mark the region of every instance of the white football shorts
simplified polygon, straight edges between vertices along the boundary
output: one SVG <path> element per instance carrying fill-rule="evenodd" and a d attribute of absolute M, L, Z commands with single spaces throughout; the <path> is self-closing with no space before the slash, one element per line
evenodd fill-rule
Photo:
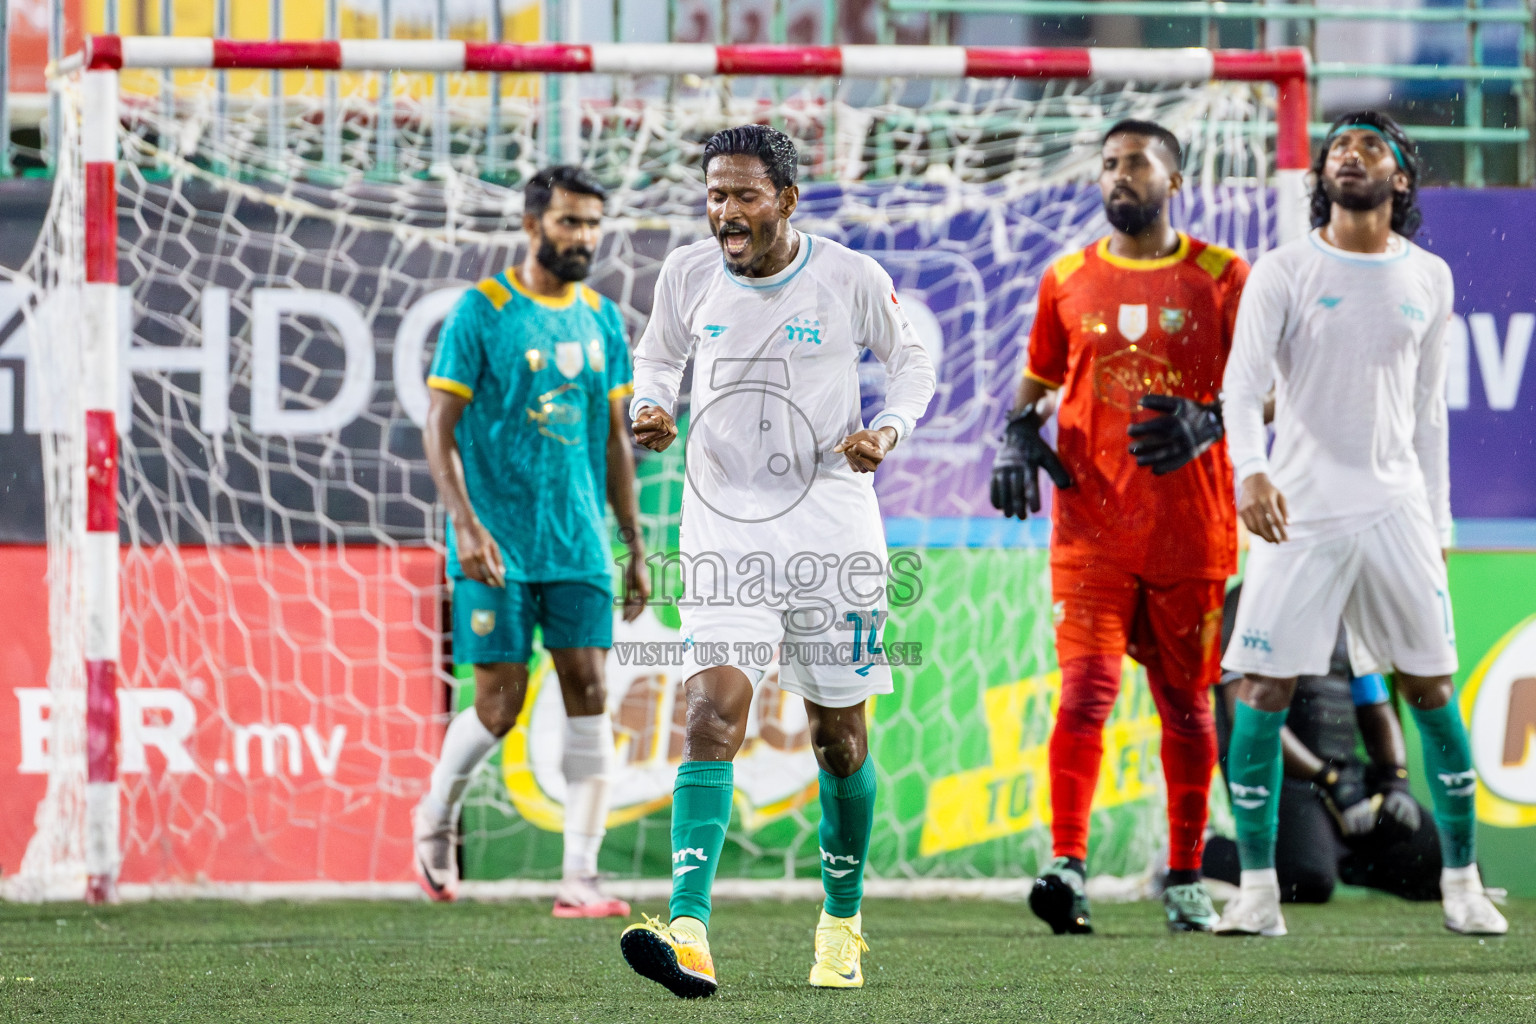
<path fill-rule="evenodd" d="M 1437 532 L 1426 510 L 1415 504 L 1404 506 L 1356 533 L 1309 542 L 1272 544 L 1253 537 L 1232 635 L 1222 662 L 1223 669 L 1278 678 L 1327 674 L 1341 618 L 1346 627 L 1352 671 L 1356 676 L 1396 670 L 1420 676 L 1452 675 L 1458 667 L 1448 581 Z"/>
<path fill-rule="evenodd" d="M 850 707 L 872 696 L 893 692 L 891 667 L 884 645 L 886 615 L 883 609 L 855 609 L 827 603 L 789 609 L 743 604 L 680 606 L 682 635 L 692 645 L 693 661 L 688 668 L 700 670 L 711 665 L 729 665 L 742 671 L 755 688 L 773 665 L 778 665 L 780 688 L 826 708 Z"/>

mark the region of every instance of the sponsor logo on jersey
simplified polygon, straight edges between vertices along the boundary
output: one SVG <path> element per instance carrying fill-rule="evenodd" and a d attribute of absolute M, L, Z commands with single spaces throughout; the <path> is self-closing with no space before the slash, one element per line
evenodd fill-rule
<path fill-rule="evenodd" d="M 1243 649 L 1260 651 L 1267 654 L 1272 652 L 1271 643 L 1267 631 L 1251 629 L 1243 633 L 1241 640 Z"/>
<path fill-rule="evenodd" d="M 820 331 L 822 327 L 819 319 L 800 317 L 794 317 L 785 327 L 787 337 L 790 342 L 804 342 L 821 345 Z"/>
<path fill-rule="evenodd" d="M 1176 333 L 1183 328 L 1187 320 L 1187 310 L 1176 308 L 1160 307 L 1159 326 L 1164 333 L 1171 334 Z"/>
<path fill-rule="evenodd" d="M 568 430 L 563 433 L 554 428 L 579 426 L 584 419 L 583 407 L 579 404 L 581 392 L 577 385 L 567 383 L 537 397 L 534 405 L 527 408 L 526 412 L 529 420 L 539 425 L 539 433 L 567 445 L 575 445 L 581 442 L 580 432 Z"/>
<path fill-rule="evenodd" d="M 1146 304 L 1120 304 L 1117 325 L 1119 332 L 1126 341 L 1135 342 L 1141 339 L 1145 334 L 1148 328 L 1148 308 Z"/>
<path fill-rule="evenodd" d="M 1100 312 L 1084 313 L 1080 318 L 1080 330 L 1085 333 L 1100 334 L 1107 334 L 1108 326 L 1104 314 Z"/>
<path fill-rule="evenodd" d="M 555 366 L 568 379 L 573 379 L 579 375 L 585 364 L 585 358 L 581 343 L 577 342 L 560 342 L 555 345 Z"/>
<path fill-rule="evenodd" d="M 1141 397 L 1151 393 L 1174 394 L 1181 389 L 1182 375 L 1168 359 L 1139 350 L 1134 344 L 1120 351 L 1096 358 L 1093 365 L 1093 384 L 1095 397 L 1099 400 L 1127 412 L 1137 412 Z"/>
<path fill-rule="evenodd" d="M 1399 308 L 1400 312 L 1409 320 L 1417 322 L 1425 322 L 1427 318 L 1425 312 L 1421 309 L 1409 303 L 1403 303 Z"/>
<path fill-rule="evenodd" d="M 1318 299 L 1318 304 L 1328 309 L 1333 309 L 1342 301 L 1342 297 L 1338 296 L 1323 296 Z"/>
<path fill-rule="evenodd" d="M 470 625 L 471 630 L 475 635 L 483 637 L 488 635 L 494 630 L 496 615 L 495 610 L 481 609 L 476 609 L 471 612 Z"/>
<path fill-rule="evenodd" d="M 708 333 L 711 339 L 716 339 L 728 329 L 728 325 L 720 325 L 711 324 L 703 326 L 703 330 Z"/>

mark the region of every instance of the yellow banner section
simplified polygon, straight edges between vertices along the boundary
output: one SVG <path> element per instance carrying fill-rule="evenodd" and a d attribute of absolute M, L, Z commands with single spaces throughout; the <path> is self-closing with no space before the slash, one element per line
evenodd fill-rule
<path fill-rule="evenodd" d="M 983 698 L 992 764 L 936 779 L 930 786 L 918 854 L 929 856 L 1015 834 L 1050 822 L 1048 744 L 1059 701 L 1061 672 L 1057 671 L 989 689 Z M 1160 722 L 1144 680 L 1135 663 L 1128 658 L 1123 663 L 1121 692 L 1106 727 L 1104 753 L 1094 806 L 1099 809 L 1155 797 L 1161 784 L 1157 775 Z"/>
<path fill-rule="evenodd" d="M 314 40 L 325 38 L 325 4 L 319 0 L 282 0 L 282 39 Z M 269 0 L 229 0 L 229 39 L 271 39 Z M 511 42 L 534 42 L 542 39 L 541 2 L 508 0 L 503 5 L 502 39 Z M 174 0 L 172 7 L 173 36 L 208 37 L 215 36 L 215 5 L 207 0 Z M 340 38 L 374 39 L 379 37 L 379 5 L 377 0 L 349 3 L 342 1 L 339 16 Z M 426 39 L 433 38 L 432 3 L 396 3 L 394 38 Z M 159 3 L 119 4 L 119 33 L 123 35 L 162 35 Z M 463 12 L 450 9 L 448 38 L 486 42 L 490 37 L 489 17 L 463 18 Z M 281 75 L 286 96 L 319 98 L 324 96 L 323 73 L 286 72 Z M 270 72 L 228 72 L 229 92 L 261 97 L 270 94 Z M 489 76 L 484 74 L 450 74 L 448 88 L 451 98 L 488 96 Z M 158 96 L 162 72 L 137 70 L 123 73 L 121 88 L 126 93 Z M 339 76 L 341 97 L 378 96 L 378 74 L 352 73 Z M 420 98 L 431 95 L 433 74 L 396 74 L 396 96 Z M 213 87 L 210 72 L 182 71 L 173 76 L 178 93 L 194 93 Z M 503 96 L 537 96 L 537 75 L 503 75 Z M 85 23 L 90 34 L 105 31 L 106 0 L 85 0 Z"/>

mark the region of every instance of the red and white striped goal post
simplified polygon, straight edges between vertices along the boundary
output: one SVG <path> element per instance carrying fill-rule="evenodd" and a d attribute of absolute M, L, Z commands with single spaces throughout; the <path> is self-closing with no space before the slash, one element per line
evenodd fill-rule
<path fill-rule="evenodd" d="M 1208 81 L 1272 82 L 1278 90 L 1276 159 L 1278 170 L 1305 170 L 1308 164 L 1307 97 L 1308 52 L 1300 47 L 1260 50 L 996 47 L 885 45 L 809 46 L 774 45 L 493 43 L 456 40 L 241 40 L 183 37 L 98 35 L 88 38 L 82 63 L 91 72 L 137 68 L 172 69 L 371 71 L 883 78 L 1007 78 L 1130 81 L 1165 84 Z"/>
<path fill-rule="evenodd" d="M 118 354 L 116 173 L 119 115 L 118 72 L 124 69 L 182 69 L 368 71 L 885 78 L 1027 78 L 1175 84 L 1209 81 L 1271 82 L 1276 88 L 1276 163 L 1277 217 L 1281 238 L 1299 237 L 1306 227 L 1304 179 L 1309 163 L 1307 53 L 1302 47 L 1265 50 L 986 47 L 871 45 L 834 46 L 500 43 L 442 40 L 265 40 L 97 35 L 87 39 L 84 53 L 60 64 L 59 72 L 83 70 L 81 150 L 85 166 L 85 350 L 83 354 L 87 493 L 84 575 L 87 688 L 86 900 L 114 901 L 120 857 L 117 763 L 118 719 L 116 684 L 120 646 L 115 399 Z"/>

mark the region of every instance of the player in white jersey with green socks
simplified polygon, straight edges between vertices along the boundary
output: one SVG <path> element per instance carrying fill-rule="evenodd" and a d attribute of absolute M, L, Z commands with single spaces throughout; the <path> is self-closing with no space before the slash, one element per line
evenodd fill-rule
<path fill-rule="evenodd" d="M 1346 623 L 1353 673 L 1394 672 L 1419 730 L 1443 852 L 1442 893 L 1446 927 L 1467 934 L 1503 934 L 1508 925 L 1484 892 L 1474 858 L 1475 772 L 1452 681 L 1457 661 L 1444 555 L 1451 542 L 1444 331 L 1452 312 L 1453 281 L 1445 262 L 1409 241 L 1421 220 L 1415 202 L 1419 166 L 1412 142 L 1389 116 L 1364 110 L 1336 121 L 1317 159 L 1311 234 L 1257 260 L 1244 291 L 1224 380 L 1224 420 L 1240 490 L 1239 513 L 1255 538 L 1224 669 L 1243 672 L 1227 764 L 1242 869 L 1240 895 L 1227 906 L 1215 930 L 1226 934 L 1284 935 L 1274 857 L 1281 770 L 1280 731 L 1298 676 L 1325 674 L 1340 617 Z M 1274 386 L 1274 448 L 1267 456 L 1263 407 Z"/>
<path fill-rule="evenodd" d="M 860 902 L 875 801 L 875 771 L 867 750 L 866 701 L 892 689 L 890 666 L 883 659 L 887 558 L 883 527 L 871 477 L 888 451 L 912 431 L 936 387 L 933 365 L 898 304 L 890 278 L 873 259 L 789 226 L 798 198 L 795 145 L 772 127 L 748 125 L 716 133 L 704 148 L 708 216 L 713 237 L 672 252 L 658 277 L 651 319 L 635 354 L 634 436 L 652 450 L 665 450 L 678 435 L 673 418 L 685 364 L 694 364 L 680 543 L 685 566 L 710 561 L 719 572 L 688 573 L 681 613 L 683 631 L 699 656 L 697 670 L 686 682 L 687 736 L 674 790 L 672 833 L 674 876 L 669 922 L 651 920 L 625 930 L 620 947 L 633 969 L 683 997 L 707 996 L 717 988 L 709 942 L 710 892 L 732 810 L 734 757 L 743 741 L 754 688 L 774 662 L 761 653 L 776 650 L 780 688 L 804 697 L 820 776 L 820 843 L 826 900 L 817 931 L 811 985 L 842 988 L 862 986 Z M 861 419 L 857 365 L 866 350 L 886 364 L 885 406 L 866 428 Z"/>

